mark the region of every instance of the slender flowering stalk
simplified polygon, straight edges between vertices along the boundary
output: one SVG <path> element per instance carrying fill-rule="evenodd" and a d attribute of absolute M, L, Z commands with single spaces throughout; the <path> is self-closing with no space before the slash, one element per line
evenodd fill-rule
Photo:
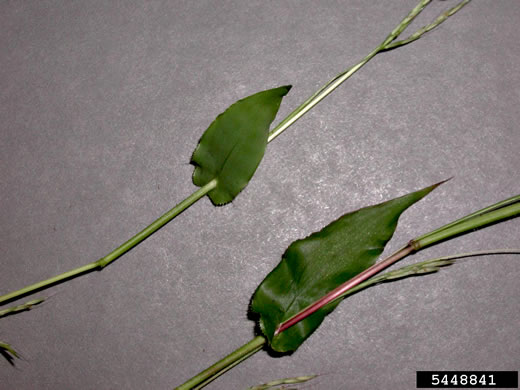
<path fill-rule="evenodd" d="M 269 141 L 275 138 L 338 87 L 373 58 L 379 52 L 387 51 L 410 43 L 418 39 L 436 27 L 458 11 L 464 6 L 470 2 L 470 0 L 464 0 L 456 6 L 442 14 L 432 23 L 423 27 L 406 39 L 401 41 L 394 42 L 399 36 L 432 0 L 423 0 L 408 14 L 384 40 L 381 44 L 377 47 L 358 63 L 339 74 L 327 83 L 298 107 L 283 120 L 270 132 Z"/>
<path fill-rule="evenodd" d="M 491 255 L 520 254 L 520 249 L 501 249 L 499 250 L 493 250 L 477 251 L 473 252 L 441 257 L 409 265 L 371 278 L 344 292 L 338 299 L 341 299 L 345 297 L 368 287 L 381 283 L 418 275 L 422 275 L 437 272 L 442 268 L 455 264 L 456 260 L 478 256 Z"/>
<path fill-rule="evenodd" d="M 273 140 L 349 78 L 378 53 L 405 45 L 416 40 L 440 24 L 467 4 L 471 0 L 464 0 L 455 7 L 442 14 L 432 23 L 420 29 L 405 40 L 394 42 L 399 36 L 432 0 L 422 0 L 396 27 L 386 38 L 383 42 L 358 63 L 333 78 L 299 106 L 284 119 L 269 133 L 268 142 Z M 216 188 L 217 184 L 216 178 L 196 191 L 137 234 L 105 256 L 96 261 L 33 284 L 7 294 L 0 296 L 0 305 L 81 275 L 97 270 L 101 270 L 118 258 L 143 241 L 211 191 Z"/>
<path fill-rule="evenodd" d="M 279 325 L 274 334 L 275 336 L 299 322 L 306 318 L 324 306 L 338 299 L 351 289 L 378 273 L 392 264 L 407 256 L 414 251 L 413 246 L 407 245 L 384 260 L 375 264 L 343 284 L 339 286 L 312 304 L 308 306 L 295 315 Z"/>
<path fill-rule="evenodd" d="M 443 13 L 434 21 L 430 24 L 420 29 L 409 37 L 403 40 L 393 42 L 385 46 L 385 50 L 389 50 L 405 45 L 414 41 L 418 39 L 425 33 L 430 31 L 443 22 L 450 16 L 451 16 L 457 12 L 463 7 L 471 1 L 469 0 L 464 0 L 456 6 L 450 9 Z"/>

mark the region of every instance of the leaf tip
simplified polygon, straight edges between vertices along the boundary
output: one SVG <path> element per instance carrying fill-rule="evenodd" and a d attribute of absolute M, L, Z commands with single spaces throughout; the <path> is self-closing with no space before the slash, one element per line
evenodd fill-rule
<path fill-rule="evenodd" d="M 277 90 L 279 94 L 280 92 L 280 97 L 283 97 L 287 95 L 292 88 L 292 85 L 284 85 L 274 89 Z"/>
<path fill-rule="evenodd" d="M 421 198 L 425 196 L 443 184 L 453 179 L 453 176 L 446 179 L 429 186 L 419 191 L 420 192 L 425 191 L 425 192 L 421 197 Z"/>
<path fill-rule="evenodd" d="M 432 186 L 435 188 L 453 179 L 455 177 L 453 176 L 450 177 L 435 184 Z"/>

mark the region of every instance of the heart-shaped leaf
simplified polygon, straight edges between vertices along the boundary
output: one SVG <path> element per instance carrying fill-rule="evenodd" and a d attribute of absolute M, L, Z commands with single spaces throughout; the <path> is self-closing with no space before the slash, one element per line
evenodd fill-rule
<path fill-rule="evenodd" d="M 281 103 L 282 98 L 289 92 L 291 86 L 284 86 L 260 92 L 238 101 L 217 117 L 202 136 L 190 162 L 196 166 L 193 175 L 194 184 L 201 187 L 216 179 L 217 185 L 208 195 L 214 204 L 221 205 L 231 202 L 240 191 L 246 186 L 256 170 L 264 154 L 268 139 L 270 125 L 274 119 Z"/>
<path fill-rule="evenodd" d="M 383 251 L 386 244 L 391 238 L 397 225 L 398 219 L 402 212 L 433 190 L 438 184 L 423 189 L 395 199 L 346 214 L 319 231 L 306 238 L 293 242 L 288 248 L 276 268 L 267 276 L 254 293 L 251 304 L 251 310 L 259 315 L 259 325 L 264 335 L 268 340 L 272 349 L 278 352 L 288 352 L 296 350 L 317 328 L 328 314 L 338 305 L 339 301 L 330 303 L 295 325 L 275 336 L 275 331 L 280 324 L 293 316 L 341 284 L 374 264 L 377 258 Z"/>

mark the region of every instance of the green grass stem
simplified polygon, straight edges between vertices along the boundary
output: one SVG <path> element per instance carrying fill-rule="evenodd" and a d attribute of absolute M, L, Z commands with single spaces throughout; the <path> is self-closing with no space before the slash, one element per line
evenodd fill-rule
<path fill-rule="evenodd" d="M 6 316 L 18 313 L 25 311 L 30 310 L 35 306 L 40 304 L 45 301 L 43 300 L 45 299 L 35 299 L 19 305 L 12 307 L 6 309 L 0 310 L 0 318 Z"/>
<path fill-rule="evenodd" d="M 175 388 L 175 390 L 190 390 L 200 389 L 233 367 L 260 350 L 266 344 L 266 339 L 261 336 L 257 336 L 247 343 L 237 349 L 236 350 L 205 370 L 201 372 L 181 385 Z"/>
<path fill-rule="evenodd" d="M 520 213 L 520 195 L 516 195 L 500 202 L 494 204 L 470 214 L 464 217 L 414 239 L 412 242 L 416 250 L 420 249 L 455 235 L 461 234 L 469 230 L 476 229 L 482 226 L 493 223 L 498 221 L 516 216 Z"/>
<path fill-rule="evenodd" d="M 96 261 L 33 284 L 7 294 L 0 296 L 0 305 L 67 280 L 95 270 L 101 270 L 112 262 L 147 238 L 216 187 L 217 183 L 216 179 L 203 186 L 140 232 L 102 258 Z M 387 37 L 381 44 L 357 64 L 336 76 L 292 112 L 269 133 L 268 142 L 273 140 L 351 76 L 378 53 L 392 48 L 390 45 L 432 0 L 422 0 L 401 22 Z M 464 0 L 457 6 L 443 14 L 432 23 L 424 27 L 407 39 L 394 46 L 402 46 L 419 38 L 424 34 L 437 26 L 464 6 L 470 0 Z"/>
<path fill-rule="evenodd" d="M 216 179 L 206 185 L 200 188 L 188 197 L 134 236 L 102 258 L 96 261 L 63 273 L 4 295 L 0 296 L 0 305 L 51 286 L 61 282 L 95 270 L 101 270 L 122 255 L 137 245 L 165 225 L 190 206 L 204 196 L 216 186 Z"/>

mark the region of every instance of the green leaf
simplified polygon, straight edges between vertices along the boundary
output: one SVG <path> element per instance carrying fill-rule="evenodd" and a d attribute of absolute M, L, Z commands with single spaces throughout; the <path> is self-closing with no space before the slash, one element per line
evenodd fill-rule
<path fill-rule="evenodd" d="M 326 316 L 338 305 L 339 301 L 332 302 L 290 328 L 274 336 L 275 331 L 279 325 L 341 284 L 374 264 L 377 258 L 383 251 L 386 244 L 391 238 L 397 225 L 398 219 L 402 212 L 433 190 L 437 184 L 404 196 L 373 206 L 368 207 L 346 214 L 321 230 L 304 239 L 293 242 L 288 248 L 276 268 L 267 276 L 254 293 L 251 304 L 251 310 L 259 315 L 259 324 L 272 349 L 278 352 L 288 352 L 296 350 L 317 328 Z"/>
<path fill-rule="evenodd" d="M 291 86 L 284 86 L 260 92 L 238 101 L 217 117 L 202 136 L 190 162 L 195 166 L 193 177 L 194 184 L 201 187 L 216 179 L 218 184 L 208 195 L 214 204 L 219 205 L 230 203 L 247 184 L 256 170 L 264 154 L 268 139 L 269 127 L 275 117 L 281 103 L 282 98 L 289 92 Z"/>

